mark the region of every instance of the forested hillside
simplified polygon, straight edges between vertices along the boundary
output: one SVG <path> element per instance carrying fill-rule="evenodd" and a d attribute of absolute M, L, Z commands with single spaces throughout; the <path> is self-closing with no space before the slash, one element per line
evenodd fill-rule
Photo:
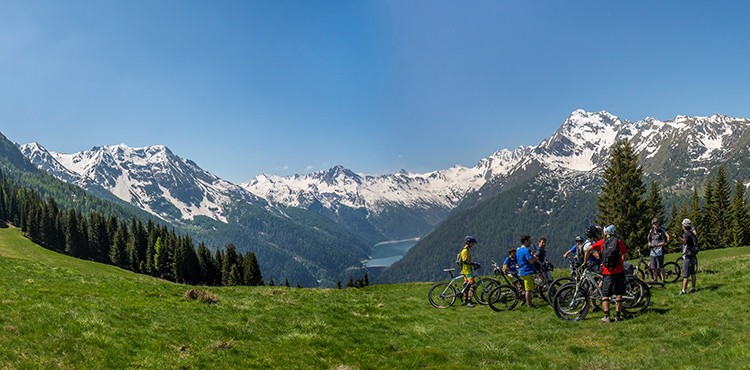
<path fill-rule="evenodd" d="M 135 218 L 144 223 L 150 220 L 168 225 L 178 234 L 189 235 L 198 243 L 204 243 L 212 253 L 232 243 L 239 254 L 255 253 L 263 271 L 268 271 L 267 280 L 286 281 L 308 287 L 333 286 L 351 276 L 360 277 L 364 274 L 361 261 L 367 258 L 371 245 L 328 218 L 311 212 L 281 206 L 273 208 L 239 200 L 227 205 L 224 213 L 229 223 L 203 216 L 197 216 L 192 219 L 179 219 L 163 218 L 137 208 L 116 197 L 106 189 L 92 181 L 84 181 L 87 190 L 63 182 L 29 164 L 15 145 L 2 136 L 2 152 L 0 158 L 0 168 L 5 171 L 6 176 L 16 179 L 20 185 L 34 190 L 44 199 L 54 199 L 62 210 L 73 209 L 85 215 L 96 212 L 106 217 L 113 216 L 127 220 Z M 186 191 L 178 186 L 187 186 L 192 193 L 203 185 L 189 183 L 191 178 L 182 173 L 174 192 Z M 171 159 L 188 167 L 180 169 L 184 172 L 193 167 L 195 163 L 181 160 L 172 155 Z M 150 174 L 149 168 L 144 168 L 139 182 L 148 183 Z M 201 179 L 210 178 L 210 174 L 195 170 Z M 163 174 L 153 174 L 161 178 L 170 176 Z M 108 168 L 104 167 L 100 170 L 107 174 Z"/>

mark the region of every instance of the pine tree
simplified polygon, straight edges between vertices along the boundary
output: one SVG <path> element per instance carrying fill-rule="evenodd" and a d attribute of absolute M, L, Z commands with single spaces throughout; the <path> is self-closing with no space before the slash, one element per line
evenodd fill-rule
<path fill-rule="evenodd" d="M 233 267 L 238 267 L 235 270 L 235 275 L 240 273 L 238 264 L 239 258 L 234 245 L 231 243 L 226 246 L 224 254 L 224 258 L 222 266 L 222 285 L 228 286 L 233 285 L 237 285 L 241 284 L 242 280 L 241 275 L 235 276 L 230 276 Z"/>
<path fill-rule="evenodd" d="M 122 224 L 117 230 L 114 235 L 112 239 L 112 245 L 110 249 L 109 254 L 110 261 L 113 265 L 121 267 L 125 267 L 127 260 L 126 243 L 127 245 L 127 232 L 125 224 Z"/>
<path fill-rule="evenodd" d="M 342 289 L 342 284 L 340 279 L 338 279 L 337 282 L 337 289 Z"/>
<path fill-rule="evenodd" d="M 214 258 L 208 249 L 202 241 L 198 246 L 197 256 L 199 264 L 200 278 L 200 283 L 207 285 L 216 285 L 217 275 L 217 271 L 216 262 Z"/>
<path fill-rule="evenodd" d="M 256 255 L 252 252 L 248 252 L 243 260 L 243 264 L 244 266 L 243 271 L 245 275 L 244 280 L 245 285 L 254 286 L 260 286 L 264 285 L 263 277 L 257 259 Z"/>
<path fill-rule="evenodd" d="M 665 211 L 660 193 L 656 181 L 652 180 L 650 186 L 648 194 L 646 200 L 646 213 L 647 217 L 656 218 L 659 222 L 660 225 L 665 225 Z"/>
<path fill-rule="evenodd" d="M 83 241 L 80 232 L 78 220 L 78 217 L 75 210 L 71 209 L 66 213 L 65 224 L 65 252 L 72 256 L 79 256 L 80 248 Z"/>
<path fill-rule="evenodd" d="M 271 277 L 269 281 L 268 286 L 271 287 L 275 286 L 275 283 L 273 277 Z"/>
<path fill-rule="evenodd" d="M 712 223 L 715 229 L 717 247 L 722 248 L 729 246 L 732 243 L 730 229 L 731 225 L 730 204 L 730 187 L 725 174 L 724 166 L 723 165 L 718 168 L 716 180 L 716 185 L 714 189 L 714 200 L 715 206 L 714 211 L 711 215 L 714 219 Z"/>
<path fill-rule="evenodd" d="M 745 187 L 743 183 L 740 179 L 736 179 L 735 193 L 732 200 L 731 213 L 732 226 L 730 234 L 731 236 L 731 247 L 740 247 L 750 244 L 750 211 L 745 193 Z"/>
<path fill-rule="evenodd" d="M 616 234 L 630 249 L 637 248 L 643 244 L 643 230 L 647 230 L 650 219 L 646 214 L 646 207 L 643 199 L 645 188 L 642 181 L 643 171 L 637 161 L 637 157 L 629 141 L 619 141 L 613 145 L 608 165 L 604 171 L 604 184 L 600 194 L 597 199 L 597 206 L 599 213 L 597 217 L 597 222 L 602 225 L 612 224 L 616 225 Z"/>
<path fill-rule="evenodd" d="M 711 179 L 708 179 L 705 186 L 704 197 L 705 204 L 700 213 L 698 227 L 697 225 L 699 243 L 702 249 L 711 249 L 715 248 L 717 240 L 716 226 L 715 222 L 716 218 L 712 216 L 716 211 L 716 204 L 714 200 L 714 195 L 715 195 L 713 183 Z"/>
<path fill-rule="evenodd" d="M 156 277 L 165 277 L 169 268 L 169 253 L 167 248 L 164 244 L 161 237 L 157 237 L 154 247 L 154 266 L 153 270 Z"/>
<path fill-rule="evenodd" d="M 289 284 L 288 278 L 285 278 L 285 284 L 283 284 L 287 287 L 290 287 L 290 282 Z"/>

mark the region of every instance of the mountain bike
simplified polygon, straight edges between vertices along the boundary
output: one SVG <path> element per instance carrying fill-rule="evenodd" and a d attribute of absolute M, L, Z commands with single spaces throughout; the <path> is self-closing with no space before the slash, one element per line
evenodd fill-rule
<path fill-rule="evenodd" d="M 512 282 L 505 273 L 500 272 L 500 274 L 505 280 L 506 284 L 500 284 L 492 290 L 487 298 L 488 303 L 491 309 L 498 312 L 515 309 L 519 302 L 525 302 L 525 292 L 522 282 L 518 280 Z M 542 274 L 537 271 L 534 276 L 536 286 L 532 293 L 534 297 L 541 298 L 549 303 L 548 298 L 545 293 L 547 292 L 548 286 Z"/>
<path fill-rule="evenodd" d="M 446 308 L 452 306 L 458 298 L 464 302 L 464 297 L 470 287 L 469 284 L 465 283 L 463 275 L 459 274 L 454 276 L 455 268 L 444 268 L 443 271 L 448 273 L 451 279 L 436 283 L 431 287 L 428 293 L 428 299 L 432 306 L 436 308 Z M 499 282 L 491 278 L 478 276 L 475 291 L 472 298 L 476 300 L 478 304 L 487 305 L 487 299 L 489 291 L 499 285 Z"/>
<path fill-rule="evenodd" d="M 637 248 L 637 255 L 638 259 L 637 268 L 637 272 L 642 280 L 646 281 L 650 284 L 662 284 L 657 281 L 658 275 L 658 271 L 651 269 L 649 262 L 641 253 L 640 248 Z M 664 283 L 673 283 L 679 280 L 681 273 L 681 268 L 679 264 L 675 262 L 666 262 L 663 267 L 664 273 Z"/>
<path fill-rule="evenodd" d="M 556 315 L 561 319 L 567 321 L 579 321 L 585 318 L 592 304 L 592 299 L 601 300 L 603 293 L 599 284 L 604 277 L 587 266 L 580 266 L 578 272 L 578 277 L 575 282 L 567 283 L 560 287 L 552 300 L 552 305 Z M 638 278 L 635 274 L 631 275 L 626 273 L 626 292 L 622 297 L 622 309 L 624 313 L 633 315 L 645 311 L 650 303 L 651 293 L 647 284 Z"/>

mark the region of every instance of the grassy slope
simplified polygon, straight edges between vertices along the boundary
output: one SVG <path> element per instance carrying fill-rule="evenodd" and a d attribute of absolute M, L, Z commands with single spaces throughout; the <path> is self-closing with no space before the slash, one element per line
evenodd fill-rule
<path fill-rule="evenodd" d="M 357 290 L 302 289 L 273 287 L 211 288 L 222 299 L 219 304 L 209 305 L 181 298 L 188 287 L 137 275 L 109 266 L 73 259 L 43 249 L 25 240 L 16 228 L 0 228 L 0 368 L 362 368 L 591 368 L 604 369 L 667 368 L 746 368 L 750 362 L 750 314 L 746 298 L 750 297 L 750 248 L 702 252 L 699 293 L 677 298 L 677 285 L 654 289 L 651 312 L 621 323 L 607 325 L 597 322 L 601 314 L 593 313 L 584 322 L 568 323 L 558 320 L 547 305 L 535 310 L 519 308 L 512 312 L 496 313 L 486 307 L 433 309 L 425 299 L 429 284 L 379 285 Z"/>

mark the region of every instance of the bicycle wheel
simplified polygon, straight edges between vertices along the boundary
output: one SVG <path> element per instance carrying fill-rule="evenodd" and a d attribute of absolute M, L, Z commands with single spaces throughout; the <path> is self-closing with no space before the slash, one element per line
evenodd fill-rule
<path fill-rule="evenodd" d="M 516 289 L 509 285 L 497 285 L 488 295 L 488 302 L 491 309 L 498 312 L 515 309 L 519 301 L 519 295 Z"/>
<path fill-rule="evenodd" d="M 623 297 L 622 307 L 623 311 L 629 314 L 636 314 L 641 313 L 647 309 L 650 302 L 651 294 L 647 283 L 639 280 L 635 279 L 626 283 L 626 293 Z"/>
<path fill-rule="evenodd" d="M 547 297 L 551 297 L 554 298 L 556 291 L 563 285 L 567 283 L 574 282 L 575 280 L 574 278 L 570 277 L 561 277 L 559 278 L 554 280 L 549 286 L 547 292 Z"/>
<path fill-rule="evenodd" d="M 457 291 L 455 287 L 450 282 L 440 282 L 433 285 L 430 289 L 428 294 L 428 298 L 432 306 L 436 308 L 446 308 L 451 306 L 455 303 L 457 295 Z"/>
<path fill-rule="evenodd" d="M 496 287 L 500 285 L 498 281 L 491 278 L 482 278 L 477 286 L 473 296 L 479 304 L 486 305 L 488 304 L 489 297 L 489 293 Z"/>
<path fill-rule="evenodd" d="M 588 294 L 585 289 L 581 289 L 574 283 L 568 283 L 561 286 L 557 291 L 552 301 L 553 308 L 557 317 L 565 321 L 578 321 L 584 319 L 588 312 L 590 307 L 589 298 Z"/>
<path fill-rule="evenodd" d="M 673 283 L 677 282 L 680 278 L 681 274 L 681 266 L 674 262 L 668 262 L 664 264 L 664 272 L 665 282 L 669 283 Z"/>

